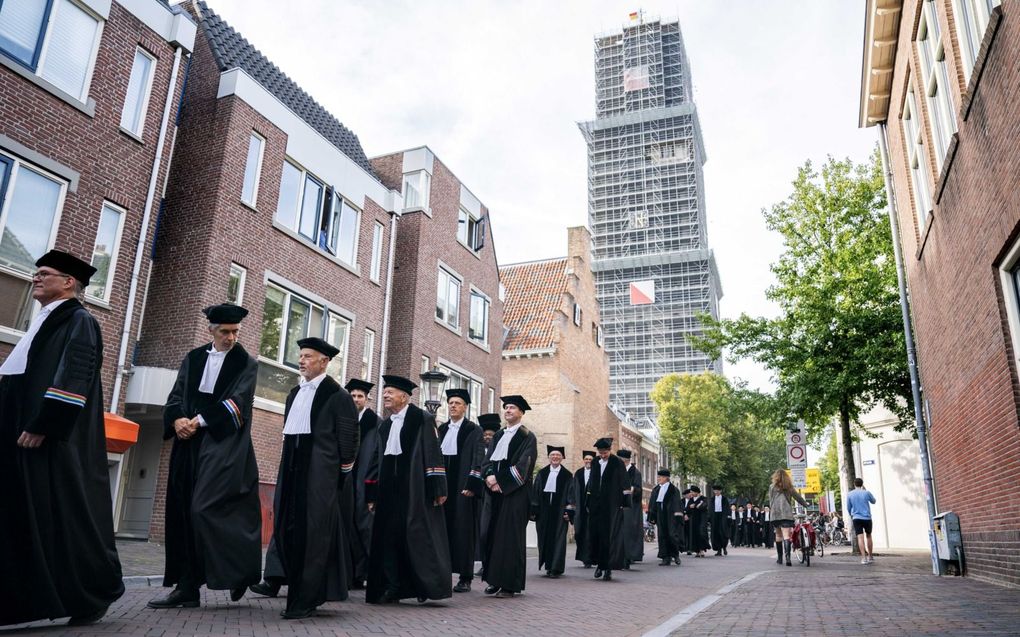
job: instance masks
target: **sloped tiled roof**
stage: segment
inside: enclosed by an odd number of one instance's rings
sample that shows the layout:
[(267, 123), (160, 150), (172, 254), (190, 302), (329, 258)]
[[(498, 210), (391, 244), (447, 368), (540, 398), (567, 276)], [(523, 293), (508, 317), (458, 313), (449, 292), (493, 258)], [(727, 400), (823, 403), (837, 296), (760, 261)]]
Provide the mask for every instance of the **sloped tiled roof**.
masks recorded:
[(353, 161), (373, 175), (372, 167), (357, 136), (346, 127), (284, 73), (202, 1), (195, 2), (200, 22), (200, 27), (205, 34), (218, 66), (221, 72), (236, 68), (243, 70)]
[(503, 345), (503, 351), (548, 349), (553, 347), (554, 325), (555, 315), (567, 286), (567, 258), (510, 265), (500, 268), (500, 278), (506, 291), (504, 306), (504, 324), (509, 329)]

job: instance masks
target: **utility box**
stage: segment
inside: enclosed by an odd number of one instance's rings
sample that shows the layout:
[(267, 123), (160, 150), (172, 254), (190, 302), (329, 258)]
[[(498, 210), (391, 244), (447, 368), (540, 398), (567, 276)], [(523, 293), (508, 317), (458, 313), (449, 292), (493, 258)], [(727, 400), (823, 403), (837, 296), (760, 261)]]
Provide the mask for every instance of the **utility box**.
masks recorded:
[(944, 512), (933, 517), (933, 526), (939, 559), (948, 572), (958, 575), (965, 575), (965, 562), (960, 521), (958, 515), (952, 512)]

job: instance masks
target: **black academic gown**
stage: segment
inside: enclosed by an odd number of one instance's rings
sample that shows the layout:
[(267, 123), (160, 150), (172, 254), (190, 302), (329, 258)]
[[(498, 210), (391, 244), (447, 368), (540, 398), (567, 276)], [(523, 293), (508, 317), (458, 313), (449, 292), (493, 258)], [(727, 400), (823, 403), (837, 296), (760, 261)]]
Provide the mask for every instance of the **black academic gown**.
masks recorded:
[(556, 574), (562, 574), (565, 568), (568, 522), (564, 517), (568, 504), (568, 496), (573, 478), (569, 470), (561, 466), (556, 479), (555, 492), (545, 492), (545, 486), (551, 470), (549, 464), (539, 471), (532, 484), (532, 517), (536, 522), (539, 553), (539, 570), (546, 570)]
[(715, 512), (715, 495), (707, 497), (707, 505), (710, 509), (711, 523), (711, 548), (715, 551), (720, 551), (726, 548), (728, 540), (728, 518), (730, 513), (728, 500), (725, 496), (721, 496), (721, 512)]
[[(482, 439), (482, 428), (475, 423), (466, 419), (461, 422), (457, 436), (457, 455), (443, 456), (449, 491), (449, 496), (444, 505), (452, 572), (458, 574), (460, 580), (473, 580), (478, 516), (484, 483), (480, 471), (485, 449)], [(440, 444), (447, 437), (450, 427), (448, 421), (439, 427)], [(461, 493), (466, 490), (473, 494), (467, 497)]]
[(687, 514), (689, 518), (689, 538), (688, 551), (700, 552), (709, 549), (709, 544), (707, 534), (707, 504), (705, 496), (698, 496), (689, 501), (687, 509)]
[(409, 403), (400, 433), (401, 455), (383, 455), (393, 421), (388, 417), (379, 427), (377, 453), (372, 457), (365, 482), (367, 502), (376, 504), (369, 555), (366, 603), (378, 603), (384, 593), (395, 598), (423, 597), (436, 600), (452, 597), (451, 567), (443, 508), (434, 504), (435, 498), (448, 495), (446, 477), (434, 417)]
[(489, 491), (485, 501), (486, 544), (482, 579), (490, 585), (511, 592), (524, 591), (526, 578), (526, 534), (529, 517), (532, 477), (537, 456), (537, 438), (522, 424), (511, 439), (506, 460), (492, 461), (491, 457), (499, 441), (506, 433), (506, 429), (497, 432), (492, 441), (482, 468), (483, 477), (494, 476), (501, 492)]
[(585, 468), (583, 467), (575, 472), (569, 496), (568, 510), (574, 527), (574, 538), (576, 546), (575, 559), (587, 565), (591, 565), (596, 560), (592, 557), (591, 550), (589, 519), (587, 503), (587, 487), (584, 477)]
[(685, 545), (682, 503), (683, 499), (678, 489), (670, 483), (666, 483), (667, 491), (662, 503), (657, 502), (662, 485), (656, 485), (651, 494), (648, 507), (648, 521), (656, 527), (656, 537), (658, 545), (658, 557), (665, 560), (678, 558)]
[[(212, 395), (198, 391), (210, 344), (194, 349), (186, 355), (164, 410), (164, 440), (173, 438), (167, 486), (165, 546), (166, 552), (164, 586), (200, 587), (203, 583), (214, 590), (230, 590), (258, 583), (261, 563), (261, 512), (258, 488), (258, 470), (251, 439), (252, 409), (257, 373), (257, 362), (237, 343), (226, 355)], [(174, 422), (177, 418), (191, 418), (201, 414), (209, 426), (200, 428), (192, 438), (184, 440), (175, 437)]]
[(643, 489), (642, 474), (632, 463), (627, 470), (627, 482), (632, 490), (630, 507), (624, 510), (624, 541), (626, 555), (628, 562), (642, 562), (644, 553), (644, 530), (643, 525), (644, 513), (642, 505), (643, 497)]
[(629, 486), (626, 468), (622, 460), (614, 455), (609, 455), (604, 474), (598, 457), (592, 462), (592, 471), (587, 490), (587, 503), (589, 515), (592, 557), (600, 570), (621, 570), (626, 564), (626, 555), (624, 543), (624, 509), (631, 505), (631, 498), (623, 493)]
[[(123, 594), (122, 573), (114, 539), (103, 413), (103, 396), (100, 373), (104, 352), (99, 325), (77, 300), (71, 298), (58, 305), (43, 322), (30, 347), (25, 373), (0, 378), (0, 589), (0, 625), (71, 616), (85, 616), (106, 608)], [(23, 431), (47, 436), (37, 449), (22, 449), (15, 444)]]
[(366, 408), (359, 420), (360, 444), (352, 475), (345, 480), (341, 490), (341, 514), (344, 520), (345, 535), (350, 551), (350, 574), (355, 582), (364, 582), (367, 578), (368, 555), (371, 539), (371, 532), (374, 515), (368, 511), (365, 495), (365, 479), (370, 460), (378, 451), (378, 417), (373, 410)]
[[(274, 541), (288, 587), (287, 610), (296, 612), (315, 608), (327, 601), (342, 601), (348, 598), (349, 549), (340, 512), (339, 491), (352, 470), (358, 448), (359, 436), (356, 407), (350, 396), (333, 378), (325, 376), (315, 391), (311, 407), (311, 434), (285, 434), (274, 500)], [(289, 415), (300, 387), (294, 387), (286, 399), (285, 420)]]

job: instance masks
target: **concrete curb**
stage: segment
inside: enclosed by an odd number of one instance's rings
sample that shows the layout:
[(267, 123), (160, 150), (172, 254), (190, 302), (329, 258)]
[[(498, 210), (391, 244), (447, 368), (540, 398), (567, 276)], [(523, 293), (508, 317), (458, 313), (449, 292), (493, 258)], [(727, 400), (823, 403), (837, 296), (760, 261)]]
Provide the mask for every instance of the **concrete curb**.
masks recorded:
[(692, 619), (698, 614), (711, 606), (726, 594), (761, 575), (772, 571), (767, 570), (748, 574), (708, 595), (704, 596), (686, 607), (660, 625), (646, 632), (642, 637), (667, 637), (674, 631)]
[(153, 586), (158, 587), (162, 587), (163, 577), (158, 575), (149, 575), (147, 576), (127, 576), (123, 577), (123, 582), (126, 587), (148, 587)]

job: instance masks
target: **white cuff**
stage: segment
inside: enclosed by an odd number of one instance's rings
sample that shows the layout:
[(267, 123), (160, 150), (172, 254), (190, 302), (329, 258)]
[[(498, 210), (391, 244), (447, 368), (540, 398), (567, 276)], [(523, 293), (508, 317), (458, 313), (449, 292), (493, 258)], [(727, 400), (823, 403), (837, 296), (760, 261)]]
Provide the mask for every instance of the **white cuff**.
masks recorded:
[(197, 416), (199, 424), (199, 427), (207, 427), (208, 425), (203, 416), (199, 415)]

